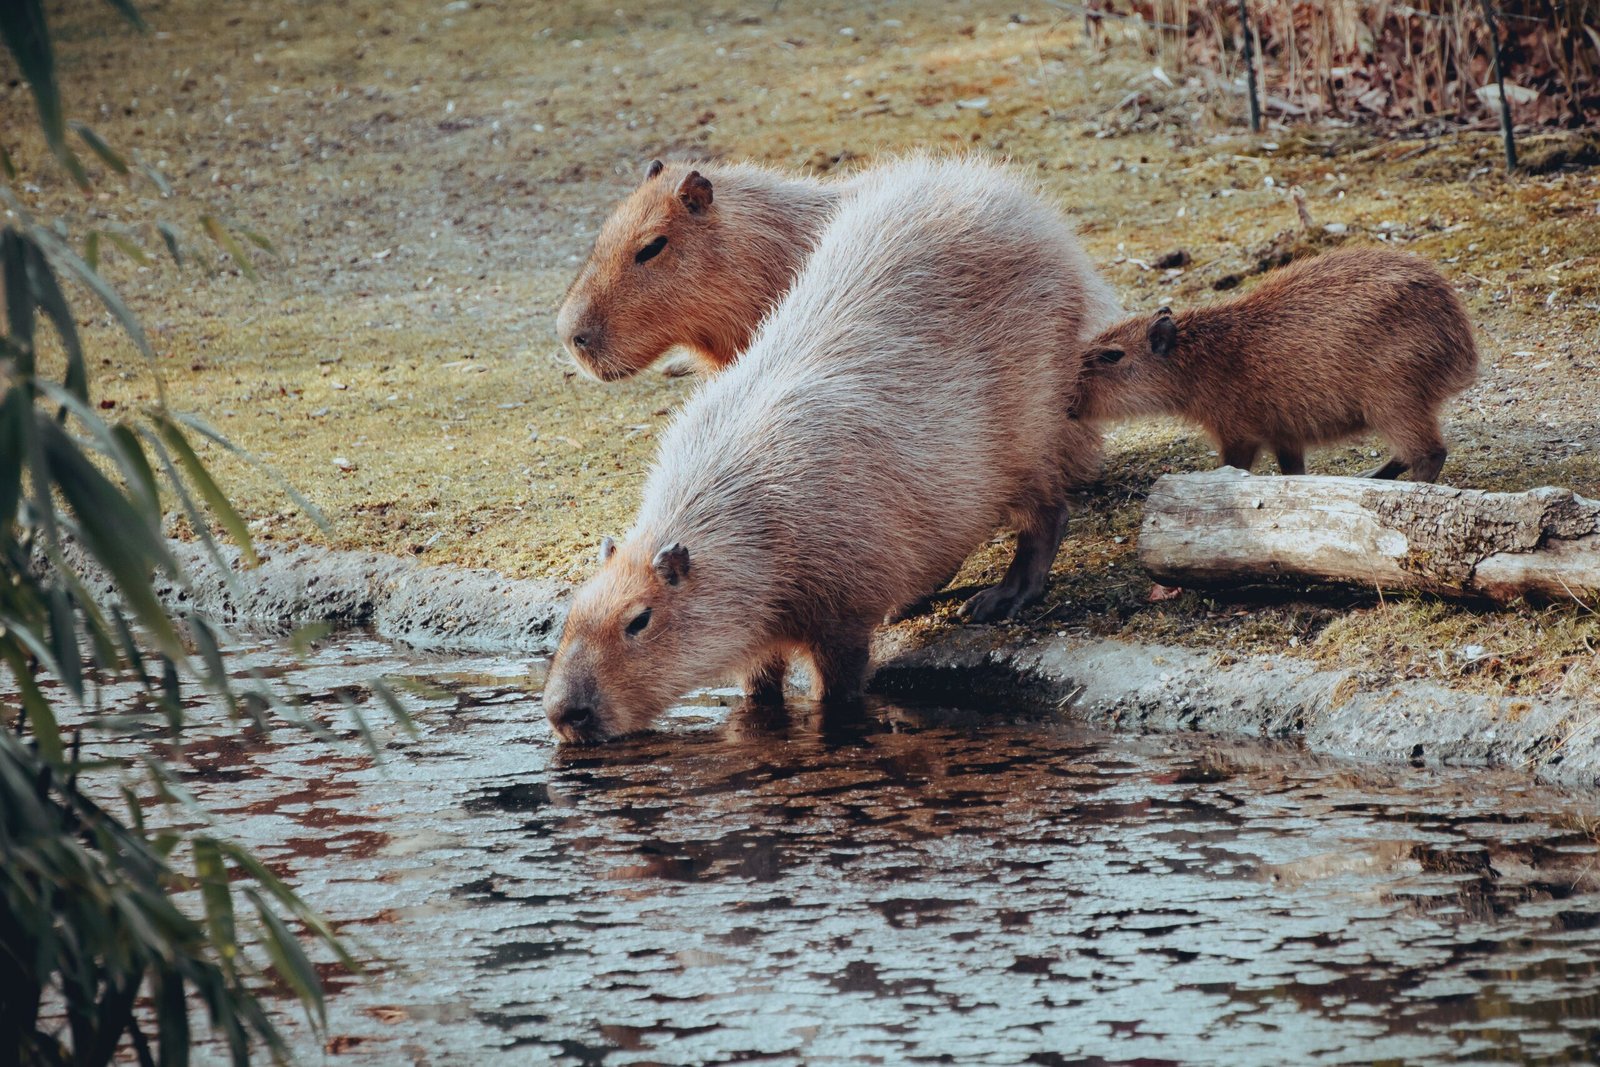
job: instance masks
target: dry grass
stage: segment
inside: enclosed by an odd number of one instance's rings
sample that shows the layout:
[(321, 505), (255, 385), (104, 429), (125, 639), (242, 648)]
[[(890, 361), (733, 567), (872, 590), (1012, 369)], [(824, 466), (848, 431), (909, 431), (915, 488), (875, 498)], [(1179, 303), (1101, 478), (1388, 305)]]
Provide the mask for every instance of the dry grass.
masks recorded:
[[(572, 377), (552, 338), (552, 310), (602, 216), (652, 154), (745, 156), (820, 171), (911, 145), (980, 146), (1028, 165), (1080, 221), (1087, 247), (1134, 309), (1207, 300), (1218, 278), (1249, 274), (1264, 251), (1303, 241), (1284, 189), (1303, 186), (1317, 224), (1344, 223), (1349, 242), (1396, 241), (1439, 260), (1464, 293), (1482, 331), (1484, 377), (1447, 416), (1455, 448), (1445, 476), (1458, 484), (1509, 489), (1554, 482), (1600, 497), (1600, 328), (1600, 181), (1592, 170), (1506, 179), (1491, 134), (1394, 141), (1351, 130), (1309, 129), (1263, 141), (1239, 135), (1238, 111), (1183, 83), (1162, 85), (1139, 48), (1114, 41), (1100, 54), (1080, 40), (1081, 23), (1044, 7), (955, 4), (717, 8), (669, 4), (630, 14), (599, 2), (546, 7), (402, 1), (382, 9), (165, 0), (147, 5), (156, 40), (137, 40), (93, 6), (74, 12), (61, 54), (65, 83), (122, 87), (73, 102), (112, 142), (164, 161), (180, 190), (271, 236), (285, 252), (253, 285), (218, 267), (106, 266), (152, 328), (172, 398), (277, 465), (331, 515), (334, 544), (571, 580), (586, 572), (597, 537), (626, 525), (661, 422), (692, 385), (655, 376), (608, 388)], [(1597, 618), (1578, 605), (1493, 611), (1332, 591), (1200, 596), (1153, 604), (1133, 557), (1141, 500), (1160, 472), (1210, 467), (1209, 446), (1185, 428), (1152, 423), (1114, 434), (1104, 483), (1084, 499), (1034, 627), (1165, 639), (1235, 651), (1280, 651), (1488, 689), (1597, 693)], [(321, 538), (259, 474), (218, 459), (266, 542)], [(97, 377), (101, 395), (123, 406), (151, 398), (150, 371), (95, 323), (109, 357)], [(110, 187), (106, 200), (41, 199), (80, 223), (112, 224), (167, 210)], [(48, 172), (26, 126), (20, 89), (0, 89), (0, 132), (34, 181)], [(1375, 443), (1313, 454), (1314, 471), (1356, 472)], [(1000, 542), (975, 556), (959, 585), (994, 577), (1005, 556)], [(1193, 262), (1177, 274), (1145, 266), (1181, 246)], [(1464, 668), (1460, 648), (1493, 649), (1500, 661)]]

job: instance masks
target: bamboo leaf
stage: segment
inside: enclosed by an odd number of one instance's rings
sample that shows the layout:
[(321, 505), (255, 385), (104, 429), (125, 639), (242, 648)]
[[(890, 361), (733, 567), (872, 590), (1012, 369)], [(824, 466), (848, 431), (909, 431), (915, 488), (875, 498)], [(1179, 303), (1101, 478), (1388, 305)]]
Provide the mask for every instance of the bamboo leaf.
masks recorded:
[(159, 415), (155, 420), (158, 432), (174, 454), (190, 480), (194, 484), (235, 542), (247, 566), (254, 567), (260, 563), (247, 525), (212, 478), (209, 472), (190, 445), (177, 424)]
[(181, 474), (159, 436), (147, 429), (141, 428), (141, 432), (150, 442), (171, 486), (203, 547), (219, 575), (235, 597), (242, 597), (242, 587), (211, 530), (210, 522), (191, 496)]
[(191, 615), (187, 620), (189, 628), (201, 657), (211, 676), (206, 683), (215, 690), (227, 690), (229, 686), (229, 679), (222, 659), (219, 642), (208, 624), (197, 616)]
[(148, 265), (150, 259), (141, 248), (126, 236), (113, 231), (103, 231), (106, 238), (129, 258), (141, 265)]
[(113, 289), (82, 259), (75, 254), (63, 241), (47, 228), (34, 224), (29, 232), (59, 268), (63, 268), (84, 283), (116, 319), (144, 356), (153, 362), (154, 354), (142, 326)]
[(131, 0), (106, 0), (106, 3), (122, 15), (129, 23), (142, 32), (147, 30), (147, 26)]
[(119, 424), (110, 428), (110, 434), (122, 447), (122, 456), (126, 464), (125, 470), (133, 475), (127, 480), (140, 495), (148, 513), (148, 519), (159, 524), (160, 516), (159, 492), (154, 473), (136, 435), (127, 424)]
[(84, 246), (84, 261), (91, 270), (98, 270), (100, 259), (100, 251), (101, 233), (97, 230), (90, 230), (86, 236)]
[(188, 1067), (191, 1039), (184, 985), (180, 973), (168, 973), (156, 982), (155, 992), (160, 1067)]
[(33, 359), (35, 304), (29, 283), (27, 264), (27, 248), (22, 234), (8, 227), (0, 235), (0, 270), (3, 274), (3, 285), (9, 341), (19, 356), (19, 373), (30, 376), (35, 368)]
[(321, 511), (292, 485), (284, 476), (273, 467), (247, 450), (243, 449), (221, 434), (196, 415), (178, 412), (171, 415), (174, 420), (194, 430), (269, 476), (314, 523), (325, 533), (331, 532), (331, 525)]
[(145, 669), (143, 655), (130, 626), (119, 608), (114, 603), (110, 608), (126, 661), (134, 671), (142, 687), (148, 689), (153, 682)]
[(29, 242), (27, 246), (28, 276), (35, 301), (51, 321), (61, 341), (67, 360), (67, 367), (63, 382), (68, 391), (87, 403), (87, 374), (81, 345), (71, 310), (43, 252), (36, 244)]
[(0, 36), (28, 83), (34, 98), (41, 128), (54, 155), (79, 187), (87, 187), (86, 175), (66, 144), (65, 126), (52, 46), (41, 0), (8, 0), (0, 5)]
[(233, 260), (245, 277), (253, 281), (258, 277), (245, 252), (225, 226), (213, 215), (203, 215), (200, 220), (202, 227), (207, 234)]
[(156, 222), (156, 229), (162, 238), (169, 253), (175, 264), (179, 267), (183, 266), (183, 258), (181, 248), (181, 244), (177, 230), (167, 222)]
[(296, 938), (265, 900), (255, 890), (245, 890), (253, 902), (264, 929), (263, 944), (281, 978), (294, 990), (314, 1028), (320, 1033), (326, 1026), (325, 1008), (320, 980)]
[(81, 655), (77, 637), (76, 617), (70, 600), (63, 589), (57, 587), (51, 589), (48, 596), (50, 608), (50, 636), (55, 662), (55, 671), (59, 680), (81, 704), (84, 696)]
[(185, 651), (165, 611), (160, 606), (151, 583), (151, 569), (158, 564), (171, 573), (176, 573), (176, 565), (160, 538), (96, 468), (83, 455), (51, 419), (36, 423), (41, 432), (49, 479), (61, 491), (78, 520), (87, 547), (112, 576), (124, 600), (159, 648), (175, 659), (185, 661)]
[(129, 167), (119, 154), (91, 128), (80, 122), (72, 122), (71, 127), (89, 147), (107, 166), (120, 175), (129, 175)]
[(32, 417), (32, 405), (26, 387), (14, 383), (6, 391), (4, 399), (0, 401), (0, 543), (9, 539), (21, 499), (22, 489), (21, 473), (25, 461), (26, 443), (25, 434)]
[(257, 232), (235, 225), (235, 230), (253, 244), (273, 255), (277, 255), (277, 250), (274, 245), (269, 239)]
[(231, 978), (236, 972), (235, 964), (239, 952), (231, 891), (221, 851), (214, 840), (208, 837), (195, 837), (191, 843), (197, 880), (200, 887), (207, 925), (213, 946), (221, 959), (224, 972)]
[(53, 711), (34, 681), (25, 659), (16, 645), (10, 642), (0, 642), (0, 658), (4, 658), (11, 669), (21, 694), (24, 709), (27, 713), (31, 736), (38, 746), (40, 755), (52, 766), (60, 768), (65, 766), (64, 747)]
[(415, 722), (410, 713), (387, 683), (381, 679), (372, 679), (369, 684), (372, 691), (385, 706), (398, 724), (411, 736), (416, 736), (417, 730)]

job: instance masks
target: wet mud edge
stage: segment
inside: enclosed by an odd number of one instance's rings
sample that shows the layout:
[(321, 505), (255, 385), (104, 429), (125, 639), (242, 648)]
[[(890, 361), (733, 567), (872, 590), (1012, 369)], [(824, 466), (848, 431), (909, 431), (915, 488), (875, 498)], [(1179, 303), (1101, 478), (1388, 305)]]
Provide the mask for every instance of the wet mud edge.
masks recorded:
[[(874, 691), (955, 700), (1001, 696), (1060, 711), (1099, 726), (1135, 731), (1197, 731), (1236, 736), (1299, 738), (1311, 752), (1416, 764), (1482, 765), (1521, 769), (1553, 784), (1600, 787), (1600, 708), (1571, 698), (1500, 697), (1456, 691), (1433, 682), (1405, 681), (1373, 688), (1352, 669), (1326, 670), (1291, 656), (1234, 657), (1179, 647), (1037, 635), (1018, 628), (972, 627), (929, 635), (898, 627), (881, 631), (874, 647)], [(240, 569), (235, 552), (225, 554), (231, 581), (199, 545), (174, 541), (173, 548), (193, 579), (187, 588), (168, 585), (160, 591), (169, 604), (193, 609), (228, 626), (275, 629), (321, 621), (336, 628), (366, 628), (384, 638), (426, 649), (544, 654), (553, 650), (570, 587), (555, 581), (511, 579), (490, 570), (431, 566), (387, 555), (310, 548), (272, 549), (258, 568)]]

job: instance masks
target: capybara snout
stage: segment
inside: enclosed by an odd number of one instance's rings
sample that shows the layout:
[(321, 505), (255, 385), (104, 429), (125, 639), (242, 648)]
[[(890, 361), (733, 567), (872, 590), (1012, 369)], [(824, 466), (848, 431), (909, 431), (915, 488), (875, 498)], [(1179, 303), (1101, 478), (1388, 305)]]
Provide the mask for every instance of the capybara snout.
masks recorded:
[(600, 572), (578, 591), (568, 615), (546, 685), (544, 700), (546, 716), (562, 740), (579, 742), (603, 740), (643, 730), (684, 688), (673, 669), (681, 639), (678, 629), (685, 623), (682, 600), (693, 592), (689, 550), (679, 542), (664, 546), (646, 556), (640, 543), (619, 547), (607, 537), (599, 548)]

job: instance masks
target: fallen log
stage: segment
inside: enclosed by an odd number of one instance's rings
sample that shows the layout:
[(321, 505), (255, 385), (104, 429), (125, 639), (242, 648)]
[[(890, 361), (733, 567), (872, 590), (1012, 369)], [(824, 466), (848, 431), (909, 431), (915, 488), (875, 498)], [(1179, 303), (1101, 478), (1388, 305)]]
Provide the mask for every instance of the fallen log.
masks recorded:
[(1234, 585), (1283, 577), (1354, 582), (1387, 590), (1407, 590), (1508, 601), (1519, 597), (1564, 598), (1600, 595), (1600, 503), (1551, 486), (1518, 493), (1495, 493), (1430, 484), (1341, 477), (1256, 477), (1228, 467), (1205, 473), (1163, 476), (1147, 499), (1138, 556), (1155, 582), (1181, 586)]

